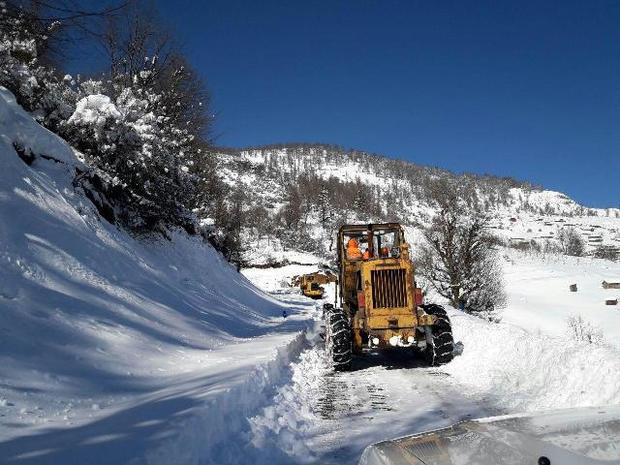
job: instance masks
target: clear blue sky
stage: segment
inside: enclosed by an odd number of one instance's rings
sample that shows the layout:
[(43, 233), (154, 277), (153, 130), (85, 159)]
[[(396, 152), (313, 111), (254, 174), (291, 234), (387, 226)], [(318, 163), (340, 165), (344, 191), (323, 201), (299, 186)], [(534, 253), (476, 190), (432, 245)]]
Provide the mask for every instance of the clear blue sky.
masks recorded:
[(326, 1), (156, 0), (164, 18), (180, 36), (188, 56), (204, 77), (211, 93), (217, 118), (214, 132), (217, 144), (236, 147), (283, 142), (318, 142), (333, 143), (454, 170), (513, 176), (563, 191), (589, 206), (620, 206), (620, 1), (424, 1)]

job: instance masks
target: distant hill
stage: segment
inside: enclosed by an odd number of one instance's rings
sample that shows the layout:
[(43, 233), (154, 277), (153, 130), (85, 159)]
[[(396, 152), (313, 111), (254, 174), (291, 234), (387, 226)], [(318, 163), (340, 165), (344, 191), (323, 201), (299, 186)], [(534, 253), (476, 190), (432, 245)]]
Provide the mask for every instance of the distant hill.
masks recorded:
[(457, 188), (470, 207), (486, 212), (499, 223), (508, 218), (558, 217), (569, 218), (616, 218), (620, 216), (620, 210), (589, 208), (579, 204), (564, 194), (512, 178), (467, 173), (457, 174), (447, 170), (332, 145), (295, 143), (238, 149), (221, 149), (217, 151), (219, 177), (232, 189), (236, 191), (249, 221), (244, 221), (245, 245), (251, 244), (250, 262), (256, 258), (256, 243), (259, 238), (269, 238), (273, 250), (277, 249), (329, 253), (329, 239), (340, 224), (354, 222), (398, 221), (413, 227), (428, 225), (434, 211), (431, 198), (432, 187), (442, 180)]

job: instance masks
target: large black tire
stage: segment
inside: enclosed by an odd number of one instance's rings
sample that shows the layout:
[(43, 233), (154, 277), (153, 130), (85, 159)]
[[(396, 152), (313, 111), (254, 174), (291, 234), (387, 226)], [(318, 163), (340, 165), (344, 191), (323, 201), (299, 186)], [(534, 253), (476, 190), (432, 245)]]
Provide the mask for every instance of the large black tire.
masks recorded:
[(454, 357), (454, 342), (452, 332), (451, 323), (446, 311), (442, 306), (432, 304), (422, 305), (422, 307), (426, 313), (437, 317), (437, 323), (431, 327), (431, 337), (427, 339), (427, 343), (424, 355), (427, 362), (430, 366), (439, 366), (450, 362)]
[(326, 345), (326, 350), (332, 362), (334, 370), (339, 371), (350, 371), (352, 364), (352, 335), (349, 320), (343, 309), (339, 308), (335, 308), (330, 305), (325, 307), (326, 335), (325, 339)]

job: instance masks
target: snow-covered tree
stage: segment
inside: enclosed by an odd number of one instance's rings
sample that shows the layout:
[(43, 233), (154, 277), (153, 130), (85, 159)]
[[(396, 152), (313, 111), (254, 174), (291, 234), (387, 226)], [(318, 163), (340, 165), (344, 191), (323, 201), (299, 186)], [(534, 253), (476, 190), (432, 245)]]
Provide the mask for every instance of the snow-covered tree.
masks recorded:
[[(208, 96), (196, 74), (171, 42), (169, 34), (145, 10), (140, 1), (124, 5), (123, 14), (111, 14), (119, 11), (114, 7), (90, 12), (60, 2), (53, 4), (34, 0), (23, 4), (11, 1), (0, 3), (0, 82), (15, 94), (20, 104), (29, 111), (45, 126), (64, 137), (86, 156), (86, 161), (92, 166), (98, 181), (88, 187), (100, 189), (117, 211), (114, 219), (136, 231), (148, 231), (172, 225), (191, 227), (191, 210), (197, 206), (197, 189), (209, 181), (205, 175), (206, 139), (210, 117), (208, 113)], [(53, 66), (53, 50), (66, 40), (69, 27), (82, 30), (88, 29), (80, 18), (106, 19), (106, 32), (91, 35), (102, 38), (109, 53), (109, 71), (96, 80), (75, 78), (65, 75)], [(80, 182), (88, 177), (81, 176)]]
[(466, 208), (457, 191), (457, 187), (446, 183), (439, 183), (435, 195), (438, 212), (425, 232), (426, 244), (419, 248), (418, 269), (421, 275), (426, 278), (439, 294), (449, 300), (454, 307), (493, 319), (497, 319), (497, 312), (506, 303), (506, 295), (503, 284), (502, 272), (498, 256), (494, 248), (493, 238), (486, 233), (486, 217), (480, 213)]
[(108, 53), (108, 71), (101, 80), (78, 83), (75, 91), (77, 95), (74, 112), (60, 128), (62, 135), (87, 156), (88, 162), (101, 172), (107, 189), (117, 207), (118, 221), (136, 231), (150, 231), (171, 226), (193, 227), (191, 210), (209, 207), (200, 203), (199, 189), (214, 178), (208, 176), (208, 142), (205, 138), (210, 120), (208, 113), (208, 96), (196, 74), (171, 42), (169, 35), (159, 23), (136, 3), (121, 16), (117, 16), (108, 20), (102, 40)]
[(66, 119), (71, 113), (71, 108), (67, 101), (69, 90), (63, 80), (58, 78), (56, 70), (49, 66), (49, 45), (54, 39), (61, 27), (60, 21), (42, 20), (33, 8), (27, 8), (15, 2), (0, 2), (0, 85), (5, 86), (14, 94), (19, 104), (34, 115), (39, 121), (47, 125), (56, 123), (60, 119)]
[(136, 76), (133, 87), (113, 87), (109, 93), (113, 95), (95, 94), (84, 95), (77, 103), (74, 112), (62, 127), (62, 134), (87, 156), (87, 161), (101, 171), (114, 194), (120, 221), (135, 230), (152, 230), (158, 223), (182, 225), (186, 214), (185, 208), (191, 195), (189, 175), (183, 151), (183, 131), (167, 123), (167, 115), (158, 108), (159, 95), (143, 85), (142, 77)]
[(561, 249), (563, 254), (574, 256), (583, 256), (586, 248), (585, 243), (581, 235), (573, 228), (562, 228), (558, 235), (558, 240), (560, 244)]

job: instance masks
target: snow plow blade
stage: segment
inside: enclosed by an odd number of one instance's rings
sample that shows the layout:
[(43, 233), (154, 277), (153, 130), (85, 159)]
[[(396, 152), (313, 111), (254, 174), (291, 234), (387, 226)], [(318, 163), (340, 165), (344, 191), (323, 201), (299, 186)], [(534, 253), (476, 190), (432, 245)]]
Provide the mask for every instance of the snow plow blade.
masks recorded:
[(486, 465), (511, 464), (530, 465), (563, 465), (620, 464), (620, 406), (560, 410), (533, 414), (523, 414), (488, 418), (462, 422), (446, 428), (378, 443), (367, 447), (361, 457), (359, 465), (463, 465), (467, 464)]

